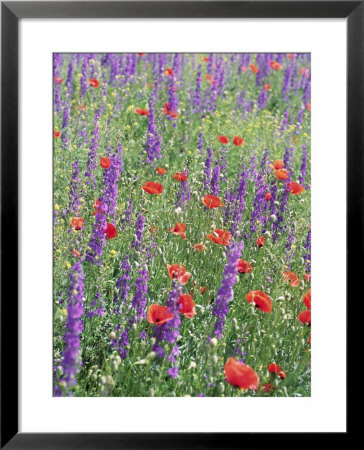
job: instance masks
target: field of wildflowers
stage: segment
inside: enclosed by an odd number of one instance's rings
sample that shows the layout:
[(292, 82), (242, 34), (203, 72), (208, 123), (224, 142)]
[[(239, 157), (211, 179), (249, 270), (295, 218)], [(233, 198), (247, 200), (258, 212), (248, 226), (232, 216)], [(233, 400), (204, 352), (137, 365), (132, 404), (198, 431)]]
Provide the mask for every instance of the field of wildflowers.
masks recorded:
[(53, 54), (54, 104), (54, 195), (53, 370), (54, 396), (310, 396), (311, 382), (311, 288), (310, 161), (311, 70), (310, 54)]

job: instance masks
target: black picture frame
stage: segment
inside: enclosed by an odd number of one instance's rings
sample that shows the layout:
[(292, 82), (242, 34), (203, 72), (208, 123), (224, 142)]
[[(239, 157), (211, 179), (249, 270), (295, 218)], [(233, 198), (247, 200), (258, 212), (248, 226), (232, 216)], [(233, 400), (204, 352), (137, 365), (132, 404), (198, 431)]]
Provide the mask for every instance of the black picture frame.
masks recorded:
[[(92, 449), (195, 448), (260, 448), (263, 444), (276, 446), (282, 439), (279, 433), (187, 433), (63, 433), (18, 433), (18, 426), (18, 281), (19, 243), (14, 237), (18, 236), (18, 112), (18, 21), (23, 18), (235, 18), (346, 18), (347, 22), (347, 275), (347, 299), (355, 294), (363, 269), (364, 156), (364, 1), (119, 1), (109, 2), (103, 1), (39, 2), (6, 1), (1, 3), (1, 444), (1, 448), (18, 449)], [(312, 436), (307, 433), (299, 435), (292, 433), (285, 435), (285, 447), (289, 445), (312, 445)], [(349, 438), (349, 410), (347, 410), (347, 432), (333, 435), (339, 445)], [(315, 445), (327, 442), (327, 434), (315, 433)]]

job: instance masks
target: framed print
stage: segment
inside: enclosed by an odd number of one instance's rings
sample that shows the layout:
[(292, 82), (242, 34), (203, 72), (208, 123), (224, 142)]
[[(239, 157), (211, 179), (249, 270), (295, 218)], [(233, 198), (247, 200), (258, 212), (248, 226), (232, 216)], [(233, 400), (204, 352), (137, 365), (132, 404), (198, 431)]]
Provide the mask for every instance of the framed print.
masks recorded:
[[(347, 302), (361, 269), (352, 255), (362, 248), (362, 106), (363, 2), (181, 2), (115, 2), (2, 2), (1, 237), (2, 272), (1, 295), (1, 446), (7, 448), (143, 448), (149, 446), (224, 448), (260, 446), (268, 439), (307, 440), (310, 433), (336, 433), (339, 440), (348, 438), (347, 386)], [(311, 287), (315, 304), (311, 312)], [(333, 360), (337, 377), (332, 376)]]

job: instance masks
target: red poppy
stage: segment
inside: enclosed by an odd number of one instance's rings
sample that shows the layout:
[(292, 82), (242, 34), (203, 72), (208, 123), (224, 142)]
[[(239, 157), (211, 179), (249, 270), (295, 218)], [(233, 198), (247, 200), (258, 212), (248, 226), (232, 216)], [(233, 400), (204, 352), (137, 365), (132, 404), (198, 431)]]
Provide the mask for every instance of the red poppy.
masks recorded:
[(153, 304), (149, 306), (147, 314), (147, 321), (150, 323), (160, 325), (165, 323), (170, 320), (174, 318), (173, 314), (169, 312), (167, 307), (156, 304)]
[(307, 103), (309, 104), (305, 104), (307, 105), (305, 106), (308, 111), (311, 112), (311, 103)]
[(94, 78), (90, 78), (89, 81), (89, 85), (95, 88), (97, 88), (101, 85), (100, 84), (98, 80)]
[(299, 70), (299, 74), (304, 77), (307, 77), (308, 73), (308, 69), (304, 67), (303, 67)]
[(169, 76), (173, 75), (173, 73), (174, 73), (172, 68), (166, 68), (164, 72), (164, 75), (168, 75)]
[(238, 136), (235, 136), (233, 142), (235, 146), (240, 146), (244, 144), (244, 139)]
[(293, 182), (292, 181), (289, 185), (290, 191), (293, 195), (300, 195), (305, 189), (300, 184)]
[(304, 276), (305, 280), (309, 282), (311, 279), (311, 274), (304, 274)]
[(264, 90), (267, 91), (271, 89), (271, 84), (267, 83), (268, 84), (264, 84)]
[(111, 162), (109, 158), (105, 157), (100, 157), (100, 166), (105, 169), (109, 169), (111, 165)]
[(206, 73), (205, 77), (208, 81), (210, 85), (212, 85), (214, 81), (213, 77), (211, 75), (207, 74)]
[(187, 178), (187, 173), (183, 172), (176, 172), (173, 176), (174, 179), (181, 182), (186, 180)]
[(238, 361), (234, 358), (230, 357), (226, 363), (224, 369), (226, 380), (228, 383), (241, 389), (252, 389), (256, 390), (259, 384), (259, 377), (255, 371), (249, 366), (243, 363)]
[(159, 183), (151, 181), (147, 181), (142, 188), (144, 190), (149, 194), (156, 194), (158, 195), (162, 193), (163, 191), (163, 186)]
[(260, 248), (263, 246), (264, 246), (265, 242), (265, 238), (264, 236), (260, 236), (256, 241), (257, 246)]
[(270, 63), (270, 67), (274, 70), (278, 70), (282, 69), (283, 66), (279, 63), (275, 61), (271, 61)]
[(167, 115), (174, 118), (178, 118), (178, 113), (173, 110), (169, 105), (169, 103), (165, 103), (164, 105), (163, 114)]
[(160, 167), (159, 166), (156, 170), (159, 175), (163, 175), (167, 173), (167, 170), (164, 168)]
[(247, 67), (243, 65), (242, 67), (241, 65), (241, 70), (242, 72), (246, 72), (247, 71)]
[(261, 291), (257, 290), (253, 290), (255, 291), (250, 291), (245, 297), (245, 298), (248, 302), (249, 303), (254, 302), (256, 307), (262, 311), (268, 313), (270, 313), (272, 309), (272, 302), (269, 296)]
[(117, 235), (117, 231), (116, 227), (112, 224), (107, 222), (106, 227), (104, 231), (104, 232), (106, 235), (107, 239), (111, 239), (116, 237)]
[(81, 253), (80, 255), (80, 252), (74, 249), (72, 249), (72, 252), (73, 256), (78, 257), (76, 258), (80, 257)]
[(158, 233), (158, 227), (154, 226), (152, 226), (149, 231), (150, 231), (151, 235), (152, 234), (155, 232), (157, 235)]
[(272, 196), (272, 194), (271, 193), (267, 193), (265, 196), (265, 200), (267, 201), (271, 200)]
[(294, 59), (293, 58), (293, 54), (289, 54), (291, 53), (287, 54), (287, 58), (290, 60)]
[(199, 288), (199, 290), (202, 296), (203, 295), (204, 295), (206, 291), (207, 293), (208, 289), (206, 286), (203, 286)]
[(307, 342), (309, 344), (311, 344), (311, 333)]
[(259, 72), (259, 68), (255, 65), (254, 64), (250, 64), (249, 66), (253, 73), (256, 74)]
[(149, 115), (149, 111), (146, 109), (140, 108), (136, 108), (135, 110), (135, 114), (136, 113), (143, 116), (147, 116)]
[(298, 287), (299, 285), (299, 281), (300, 281), (298, 277), (294, 272), (290, 271), (286, 271), (283, 275), (283, 280), (284, 282), (288, 281), (290, 285), (294, 287)]
[(207, 62), (209, 61), (209, 58), (208, 57), (204, 57), (203, 56), (202, 61)]
[(55, 84), (60, 85), (63, 81), (63, 79), (59, 77), (54, 77), (54, 80)]
[(193, 249), (196, 251), (202, 251), (206, 249), (206, 246), (201, 243), (193, 245)]
[(54, 138), (59, 138), (61, 136), (61, 132), (57, 130), (54, 130), (53, 134), (54, 136)]
[(273, 168), (276, 170), (282, 169), (284, 168), (284, 164), (283, 160), (274, 160), (273, 164)]
[(144, 56), (144, 53), (137, 53), (139, 57), (140, 56)]
[(86, 110), (86, 104), (82, 104), (81, 106), (75, 105), (75, 109), (77, 110), (84, 111)]
[(303, 323), (309, 323), (307, 324), (311, 325), (311, 310), (303, 310), (298, 316), (298, 320)]
[(222, 229), (215, 229), (212, 234), (207, 235), (206, 238), (212, 241), (217, 244), (229, 246), (231, 242), (232, 236), (230, 232)]
[(282, 370), (278, 364), (275, 364), (273, 363), (268, 365), (268, 372), (278, 374), (282, 379), (286, 378), (286, 375), (284, 371), (282, 371)]
[(264, 393), (268, 393), (273, 390), (274, 390), (274, 388), (272, 384), (267, 383), (261, 386), (261, 391)]
[(311, 308), (311, 289), (309, 289), (307, 293), (303, 296), (303, 301), (306, 307), (310, 310)]
[(272, 363), (270, 364), (269, 364), (267, 368), (269, 370), (267, 371), (271, 373), (275, 373), (277, 374), (280, 370), (281, 372), (281, 369), (279, 365), (277, 364)]
[(179, 312), (184, 315), (188, 318), (191, 318), (197, 314), (195, 310), (195, 304), (192, 297), (190, 295), (184, 294), (179, 297), (178, 301), (179, 307)]
[(276, 178), (282, 180), (286, 180), (288, 177), (288, 171), (285, 169), (281, 169), (277, 170), (274, 170)]
[(218, 138), (219, 142), (223, 144), (227, 144), (229, 141), (229, 139), (225, 136), (219, 135)]
[(75, 228), (77, 230), (81, 230), (83, 228), (84, 222), (84, 218), (80, 217), (73, 217), (71, 220), (71, 228)]
[(171, 232), (176, 235), (181, 235), (184, 240), (186, 239), (185, 230), (186, 232), (187, 226), (187, 225), (183, 223), (176, 223), (174, 228), (171, 228), (167, 231)]
[(206, 206), (211, 209), (213, 208), (217, 208), (224, 205), (217, 196), (212, 195), (208, 195), (203, 197), (202, 196), (202, 200), (205, 205)]
[(247, 261), (242, 259), (238, 259), (237, 264), (237, 268), (239, 273), (248, 273), (252, 272), (252, 265)]
[(178, 279), (178, 281), (182, 284), (186, 284), (189, 279), (191, 275), (191, 273), (187, 272), (184, 266), (178, 265), (180, 264), (175, 264), (171, 265), (167, 264), (167, 267), (170, 278), (174, 279)]
[(94, 211), (93, 215), (95, 215), (99, 213), (102, 213), (103, 212), (101, 207), (102, 205), (102, 203), (97, 199), (94, 204), (93, 207), (95, 211)]

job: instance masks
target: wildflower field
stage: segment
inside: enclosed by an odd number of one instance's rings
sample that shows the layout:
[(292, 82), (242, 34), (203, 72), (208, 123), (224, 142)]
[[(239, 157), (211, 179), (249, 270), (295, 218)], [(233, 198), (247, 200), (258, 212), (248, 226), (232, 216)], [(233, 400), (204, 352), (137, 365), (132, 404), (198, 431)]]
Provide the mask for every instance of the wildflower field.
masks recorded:
[(53, 54), (54, 171), (53, 366), (54, 396), (311, 396), (311, 274), (310, 177), (311, 71), (310, 54)]

